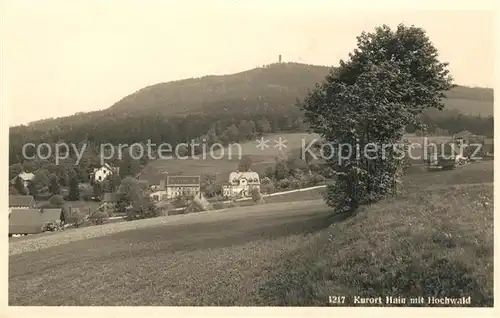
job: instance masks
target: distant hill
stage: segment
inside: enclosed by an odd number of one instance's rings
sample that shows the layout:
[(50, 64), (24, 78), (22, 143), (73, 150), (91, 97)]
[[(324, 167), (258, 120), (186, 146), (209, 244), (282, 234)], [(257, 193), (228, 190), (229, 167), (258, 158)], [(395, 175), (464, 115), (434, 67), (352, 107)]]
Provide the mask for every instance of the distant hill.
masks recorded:
[[(314, 88), (315, 84), (324, 80), (330, 69), (329, 67), (292, 63), (283, 63), (279, 64), (272, 64), (263, 68), (258, 68), (231, 75), (213, 76), (162, 83), (146, 87), (122, 99), (108, 109), (112, 111), (118, 111), (132, 112), (153, 110), (168, 115), (219, 110), (228, 105), (237, 106), (230, 101), (241, 100), (247, 104), (252, 101), (254, 105), (259, 105), (263, 99), (276, 100), (287, 104), (292, 103), (298, 98), (303, 98), (310, 89)], [(449, 92), (446, 102), (446, 108), (459, 111), (465, 114), (488, 116), (493, 114), (493, 89), (487, 88), (474, 88), (458, 86)]]
[[(164, 117), (197, 113), (207, 113), (214, 115), (221, 113), (243, 113), (260, 108), (287, 108), (291, 110), (297, 98), (302, 99), (315, 84), (324, 80), (330, 69), (329, 67), (294, 63), (279, 63), (234, 74), (187, 79), (152, 85), (144, 88), (123, 98), (107, 109), (99, 111), (80, 113), (71, 116), (43, 119), (29, 124), (37, 130), (51, 129), (59, 125), (72, 125), (97, 120), (102, 117), (110, 116), (116, 118), (127, 116), (157, 114)], [(487, 116), (493, 115), (493, 88), (484, 88), (457, 86), (448, 93), (448, 98), (445, 102), (446, 108), (450, 110), (455, 110), (464, 114)]]
[[(327, 67), (293, 63), (279, 63), (242, 72), (236, 74), (188, 79), (152, 85), (125, 97), (107, 109), (64, 117), (40, 120), (27, 125), (11, 127), (9, 137), (9, 160), (13, 163), (21, 161), (22, 147), (25, 143), (54, 142), (64, 141), (70, 143), (90, 142), (95, 144), (110, 143), (114, 144), (144, 142), (150, 139), (156, 142), (166, 142), (175, 144), (196, 138), (210, 135), (213, 140), (219, 139), (223, 142), (248, 140), (254, 138), (255, 134), (271, 132), (303, 132), (307, 129), (302, 113), (296, 105), (297, 99), (301, 100), (318, 83), (322, 82), (331, 69)], [(493, 118), (477, 118), (469, 116), (458, 116), (461, 114), (488, 116), (493, 115), (493, 89), (458, 86), (449, 92), (445, 103), (447, 111), (428, 110), (425, 120), (431, 132), (437, 128), (444, 129), (451, 133), (468, 130), (478, 134), (492, 135)]]

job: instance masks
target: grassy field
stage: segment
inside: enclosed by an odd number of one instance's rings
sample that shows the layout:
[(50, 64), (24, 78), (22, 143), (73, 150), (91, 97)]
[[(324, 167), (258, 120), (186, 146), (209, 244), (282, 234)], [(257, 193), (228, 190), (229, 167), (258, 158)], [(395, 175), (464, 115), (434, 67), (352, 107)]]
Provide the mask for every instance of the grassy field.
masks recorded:
[[(243, 156), (247, 155), (252, 157), (253, 165), (252, 169), (262, 174), (264, 173), (267, 167), (274, 165), (276, 156), (294, 150), (300, 149), (302, 145), (302, 140), (306, 145), (315, 138), (315, 135), (304, 133), (285, 133), (265, 136), (263, 137), (269, 140), (267, 149), (265, 146), (263, 149), (257, 148), (257, 144), (256, 140), (248, 141), (241, 143), (241, 151), (235, 146), (222, 150), (214, 151), (215, 158), (223, 157), (220, 159), (213, 159), (208, 156), (205, 160), (200, 155), (199, 159), (188, 159), (184, 160), (176, 159), (171, 159), (155, 160), (149, 163), (144, 169), (139, 178), (143, 180), (150, 180), (159, 184), (160, 179), (165, 178), (166, 171), (171, 175), (183, 174), (184, 175), (207, 175), (216, 174), (218, 182), (223, 183), (228, 182), (229, 173), (237, 170), (239, 159), (239, 154)], [(276, 147), (275, 140), (281, 137), (285, 141), (286, 148), (281, 151)]]
[(408, 175), (405, 181), (406, 189), (402, 195), (364, 208), (357, 216), (345, 219), (332, 217), (322, 201), (294, 196), (300, 202), (276, 203), (189, 215), (167, 217), (168, 223), (65, 244), (9, 257), (9, 305), (327, 305), (328, 295), (347, 296), (346, 302), (352, 302), (352, 295), (365, 296), (472, 296), (472, 306), (491, 306), (493, 302), (493, 162), (484, 162), (449, 171)]
[(326, 231), (309, 240), (281, 262), (268, 269), (272, 274), (259, 289), (256, 302), (261, 304), (302, 305), (325, 305), (329, 295), (346, 296), (345, 305), (353, 305), (353, 296), (372, 297), (384, 296), (403, 297), (429, 296), (442, 297), (471, 297), (472, 306), (493, 306), (493, 184), (475, 184), (436, 188), (380, 203), (368, 208), (352, 219), (333, 225)]
[[(183, 174), (184, 175), (207, 175), (216, 174), (218, 183), (225, 183), (228, 181), (229, 173), (237, 169), (239, 160), (238, 155), (239, 151), (237, 147), (233, 146), (230, 151), (226, 148), (222, 151), (214, 151), (216, 158), (220, 156), (222, 159), (213, 159), (207, 156), (207, 158), (179, 160), (175, 159), (154, 160), (145, 167), (139, 178), (143, 180), (150, 180), (151, 182), (159, 184), (160, 180), (166, 176), (166, 172), (171, 175)], [(248, 155), (252, 157), (253, 163), (253, 170), (263, 174), (267, 167), (274, 165), (276, 156), (280, 155), (281, 153), (298, 155), (302, 146), (307, 145), (315, 139), (319, 139), (318, 135), (305, 133), (286, 133), (282, 134), (274, 134), (263, 137), (270, 141), (266, 144), (270, 147), (262, 149), (258, 148), (256, 140), (249, 141), (241, 143), (241, 155)], [(452, 137), (444, 136), (432, 136), (427, 138), (427, 143), (448, 141)], [(423, 139), (411, 134), (405, 136), (409, 141), (418, 144), (422, 144)], [(286, 147), (280, 151), (276, 146), (276, 141), (281, 137), (285, 142)], [(418, 156), (423, 157), (423, 148), (416, 147), (412, 152), (412, 156)], [(422, 160), (415, 160), (414, 163), (422, 163)]]

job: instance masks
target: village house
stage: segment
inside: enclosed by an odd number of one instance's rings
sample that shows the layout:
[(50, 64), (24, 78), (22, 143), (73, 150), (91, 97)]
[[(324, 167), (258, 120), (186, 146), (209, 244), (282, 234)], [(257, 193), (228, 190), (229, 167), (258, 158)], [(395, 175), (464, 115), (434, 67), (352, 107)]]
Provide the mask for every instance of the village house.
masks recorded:
[(453, 135), (453, 139), (455, 143), (462, 143), (465, 145), (467, 145), (479, 141), (477, 140), (484, 136), (478, 136), (466, 130), (465, 130)]
[(34, 208), (36, 206), (36, 202), (33, 196), (29, 195), (10, 195), (9, 198), (9, 208), (26, 209)]
[(27, 234), (38, 233), (42, 230), (41, 226), (43, 225), (40, 221), (41, 214), (36, 207), (36, 202), (33, 196), (27, 195), (9, 195), (9, 209), (8, 213), (9, 223), (9, 236), (16, 234)]
[(169, 199), (173, 199), (180, 196), (185, 195), (197, 195), (201, 192), (200, 180), (200, 176), (167, 176), (166, 186), (167, 198)]
[(96, 182), (102, 182), (111, 176), (119, 173), (119, 169), (118, 167), (114, 167), (107, 163), (98, 168), (94, 168), (91, 178)]
[(158, 189), (150, 194), (150, 199), (157, 202), (165, 200), (167, 196), (167, 194), (166, 190), (164, 190)]
[(180, 196), (187, 195), (199, 195), (201, 190), (200, 185), (200, 176), (167, 176), (165, 180), (160, 181), (160, 185), (157, 187), (157, 191), (150, 194), (150, 198), (155, 201), (161, 201), (167, 199), (174, 199)]
[(61, 212), (61, 208), (40, 209), (36, 207), (36, 203), (33, 196), (25, 195), (11, 195), (9, 198), (9, 237), (15, 234), (34, 234), (44, 232), (46, 224), (54, 222), (56, 223), (60, 221)]
[(230, 173), (228, 185), (223, 186), (223, 197), (232, 197), (239, 196), (246, 197), (251, 195), (251, 188), (260, 188), (261, 184), (259, 174), (256, 172), (249, 171), (247, 172), (239, 172), (238, 171)]
[(29, 183), (33, 180), (35, 176), (33, 173), (21, 172), (20, 174), (15, 177), (10, 181), (13, 186), (16, 182), (18, 178), (21, 179), (25, 187), (28, 187)]

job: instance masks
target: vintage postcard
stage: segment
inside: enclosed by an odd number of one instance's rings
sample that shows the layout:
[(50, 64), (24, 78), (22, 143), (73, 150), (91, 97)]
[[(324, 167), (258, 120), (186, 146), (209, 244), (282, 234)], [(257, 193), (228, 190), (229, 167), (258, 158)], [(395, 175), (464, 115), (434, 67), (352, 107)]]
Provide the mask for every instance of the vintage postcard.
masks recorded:
[(140, 315), (169, 307), (179, 314), (200, 307), (194, 315), (206, 315), (217, 308), (257, 315), (256, 307), (267, 307), (277, 314), (317, 316), (372, 314), (381, 310), (400, 310), (398, 317), (416, 309), (449, 310), (494, 309), (494, 8), (478, 1), (477, 8), (450, 4), (440, 7), (361, 2), (348, 5), (333, 1), (224, 1), (3, 1), (2, 6), (2, 92), (7, 146), (4, 151), (5, 219), (8, 256), (8, 312), (55, 317), (67, 309), (73, 315)]

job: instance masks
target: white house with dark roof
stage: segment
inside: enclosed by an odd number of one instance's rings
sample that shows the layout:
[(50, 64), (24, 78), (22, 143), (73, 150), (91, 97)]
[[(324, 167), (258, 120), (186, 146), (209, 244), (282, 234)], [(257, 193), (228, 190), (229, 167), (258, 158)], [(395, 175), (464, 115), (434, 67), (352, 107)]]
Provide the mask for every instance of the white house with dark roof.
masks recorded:
[(18, 178), (21, 179), (25, 187), (28, 187), (29, 183), (33, 180), (35, 176), (33, 173), (21, 172), (20, 174), (15, 177), (11, 180), (11, 184), (15, 184)]
[(92, 177), (95, 182), (102, 182), (104, 181), (111, 176), (119, 173), (119, 169), (118, 167), (114, 167), (109, 164), (105, 163), (105, 164), (98, 168), (94, 168), (93, 172)]
[(230, 172), (228, 185), (223, 186), (223, 196), (228, 197), (241, 196), (245, 197), (250, 196), (252, 188), (260, 188), (261, 183), (259, 175), (257, 172), (250, 171), (246, 172), (240, 172), (236, 171), (231, 173)]

